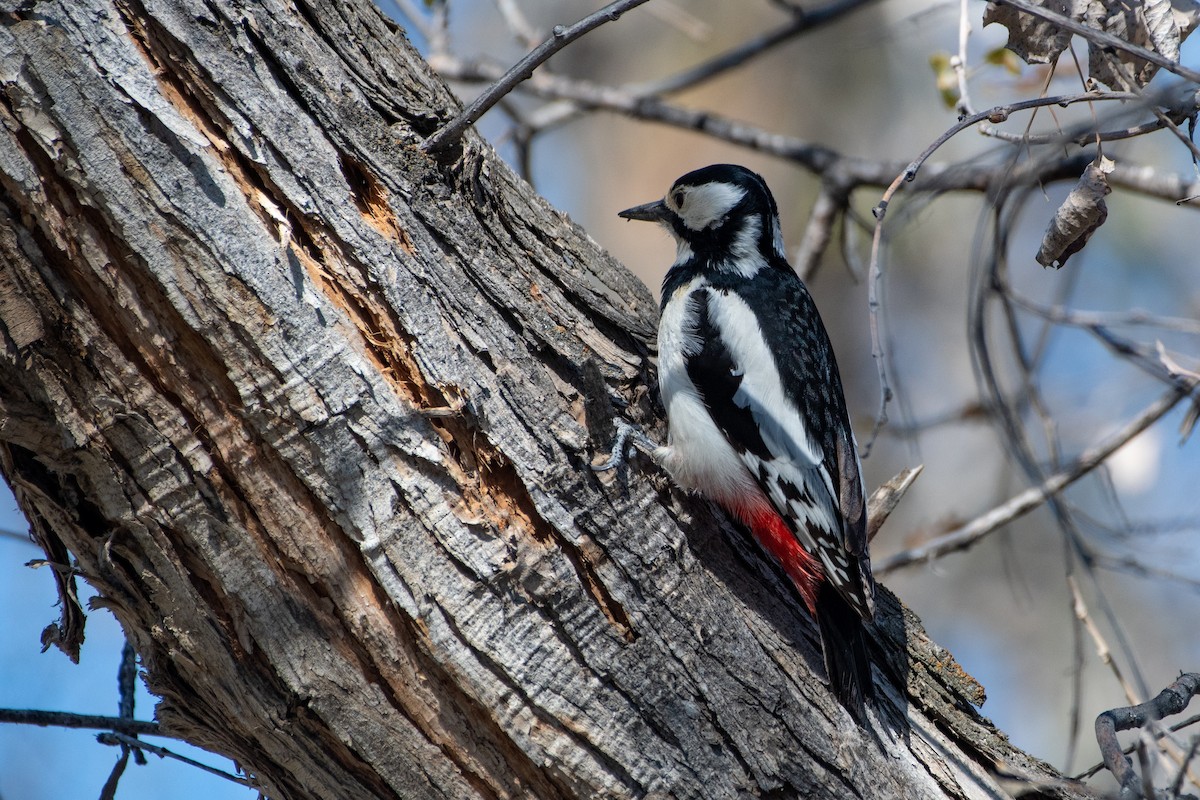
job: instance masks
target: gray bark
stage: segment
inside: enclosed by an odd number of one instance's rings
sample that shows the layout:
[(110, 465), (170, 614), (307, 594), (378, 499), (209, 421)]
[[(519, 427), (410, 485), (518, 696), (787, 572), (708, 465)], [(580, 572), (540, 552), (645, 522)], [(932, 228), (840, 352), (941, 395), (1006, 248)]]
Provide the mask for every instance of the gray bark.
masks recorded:
[[(69, 594), (68, 559), (120, 621), (141, 657), (163, 726), (189, 741), (236, 759), (272, 798), (869, 797), (1002, 797), (1014, 775), (1045, 796), (1084, 796), (1009, 743), (970, 707), (982, 692), (885, 590), (875, 648), (882, 701), (871, 734), (858, 729), (824, 686), (813, 626), (780, 574), (708, 504), (682, 496), (644, 462), (623, 479), (587, 468), (609, 441), (614, 408), (655, 428), (650, 392), (655, 305), (649, 291), (508, 170), (478, 137), (436, 161), (417, 147), (458, 105), (397, 29), (365, 0), (71, 0), (13, 3), (0, 4), (0, 329), (0, 464)], [(47, 631), (69, 653), (83, 631), (73, 616)]]

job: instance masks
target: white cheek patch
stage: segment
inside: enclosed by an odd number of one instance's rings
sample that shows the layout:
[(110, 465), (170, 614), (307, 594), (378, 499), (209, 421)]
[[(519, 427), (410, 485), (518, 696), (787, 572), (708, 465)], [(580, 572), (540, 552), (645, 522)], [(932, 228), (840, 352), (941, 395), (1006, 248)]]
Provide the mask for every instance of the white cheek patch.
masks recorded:
[(725, 218), (746, 194), (745, 190), (735, 185), (727, 183), (709, 183), (694, 187), (687, 191), (683, 206), (680, 212), (680, 218), (687, 227), (693, 230), (702, 230)]

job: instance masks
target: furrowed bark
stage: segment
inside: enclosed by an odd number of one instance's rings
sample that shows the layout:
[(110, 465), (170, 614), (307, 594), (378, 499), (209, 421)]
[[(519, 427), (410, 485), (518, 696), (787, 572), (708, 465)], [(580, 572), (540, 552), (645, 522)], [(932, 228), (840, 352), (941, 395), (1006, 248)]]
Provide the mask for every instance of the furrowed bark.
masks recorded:
[[(679, 495), (646, 463), (623, 478), (589, 470), (617, 411), (654, 427), (652, 351), (655, 305), (649, 291), (512, 174), (473, 133), (453, 152), (430, 157), (418, 145), (459, 107), (397, 29), (366, 1), (67, 0), (0, 5), (0, 332), (0, 465), (69, 593), (71, 564), (118, 618), (140, 654), (166, 729), (234, 759), (274, 798), (873, 797), (1002, 797), (996, 761), (1044, 796), (1085, 796), (1009, 743), (971, 708), (981, 691), (884, 591), (877, 651), (885, 723), (874, 737), (859, 730), (823, 686), (812, 625), (778, 573), (708, 505)], [(51, 634), (69, 652), (82, 630), (67, 619)]]

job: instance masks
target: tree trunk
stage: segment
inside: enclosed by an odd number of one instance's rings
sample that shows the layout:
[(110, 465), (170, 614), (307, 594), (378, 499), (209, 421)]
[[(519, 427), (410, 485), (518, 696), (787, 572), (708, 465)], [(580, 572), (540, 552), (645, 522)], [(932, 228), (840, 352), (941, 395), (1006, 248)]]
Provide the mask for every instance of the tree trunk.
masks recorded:
[[(982, 693), (885, 590), (874, 648), (881, 701), (871, 734), (857, 728), (824, 686), (813, 626), (781, 575), (710, 505), (682, 495), (645, 462), (622, 475), (594, 475), (588, 465), (610, 442), (614, 410), (656, 427), (650, 394), (655, 303), (647, 290), (512, 173), (477, 136), (436, 160), (417, 148), (458, 106), (399, 31), (366, 0), (5, 0), (0, 6), (0, 331), (0, 464), (69, 595), (74, 572), (94, 586), (137, 647), (165, 729), (239, 762), (271, 798), (1004, 797), (994, 763), (1047, 796), (1085, 796), (1009, 743), (970, 707)], [(46, 634), (70, 653), (83, 631), (70, 613)]]

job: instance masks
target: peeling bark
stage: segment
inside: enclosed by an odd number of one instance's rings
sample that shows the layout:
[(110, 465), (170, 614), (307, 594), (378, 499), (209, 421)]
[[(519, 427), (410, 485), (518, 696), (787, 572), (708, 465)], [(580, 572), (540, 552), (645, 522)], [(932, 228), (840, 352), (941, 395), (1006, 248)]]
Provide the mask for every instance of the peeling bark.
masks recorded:
[[(871, 735), (856, 727), (823, 685), (812, 625), (780, 574), (709, 505), (677, 494), (649, 466), (629, 482), (587, 468), (608, 443), (614, 408), (654, 428), (651, 361), (655, 305), (647, 290), (509, 171), (474, 134), (439, 162), (416, 147), (457, 105), (398, 30), (365, 1), (47, 0), (0, 5), (0, 331), (0, 465), (53, 562), (65, 567), (66, 551), (135, 644), (168, 730), (237, 761), (276, 798), (872, 797), (1001, 798), (1013, 776), (1046, 797), (1086, 796), (1019, 751), (973, 709), (982, 691), (884, 590), (875, 648), (882, 705)], [(71, 620), (57, 630), (66, 649), (82, 634)]]

